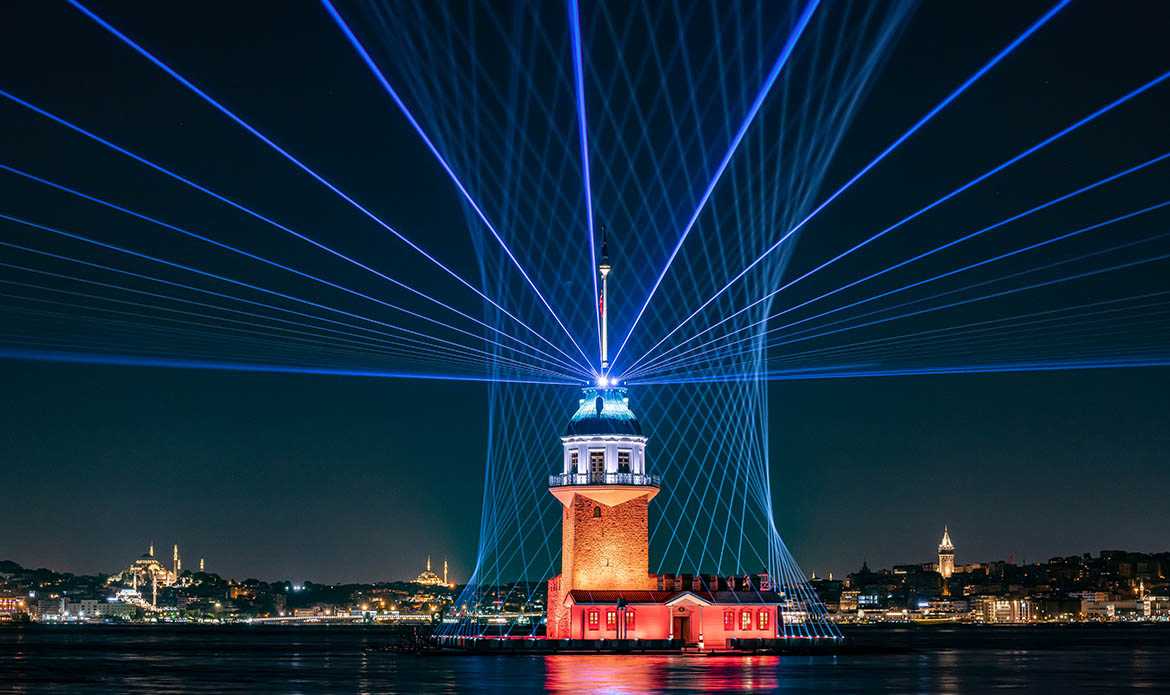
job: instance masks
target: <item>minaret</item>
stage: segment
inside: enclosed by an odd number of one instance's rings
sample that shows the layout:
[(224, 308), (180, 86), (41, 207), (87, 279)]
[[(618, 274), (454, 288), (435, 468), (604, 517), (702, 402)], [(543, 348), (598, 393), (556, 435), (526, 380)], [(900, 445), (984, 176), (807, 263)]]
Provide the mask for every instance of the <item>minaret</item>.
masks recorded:
[(152, 541), (149, 545), (148, 555), (151, 557), (155, 557), (155, 550), (153, 542)]
[(609, 368), (608, 353), (608, 341), (607, 318), (608, 301), (607, 290), (607, 277), (611, 269), (608, 258), (607, 233), (603, 226), (603, 238), (600, 263), (598, 268), (601, 278), (601, 290), (598, 302), (601, 337), (601, 367), (603, 371)]
[(157, 575), (156, 571), (151, 573), (152, 587), (152, 606), (157, 607)]
[(177, 581), (181, 571), (181, 562), (179, 548), (178, 544), (173, 544), (173, 555), (172, 560), (173, 568), (173, 572)]
[(443, 566), (443, 581), (444, 585), (449, 585), (448, 578), (448, 563), (446, 559), (444, 559)]
[(205, 569), (205, 567), (204, 558), (200, 557), (198, 565), (200, 573), (204, 573)]
[(431, 571), (431, 558), (428, 554), (426, 562), (426, 571), (429, 572)]
[(948, 579), (953, 575), (954, 567), (955, 549), (950, 538), (948, 528), (944, 525), (944, 533), (938, 548), (938, 570), (944, 579)]

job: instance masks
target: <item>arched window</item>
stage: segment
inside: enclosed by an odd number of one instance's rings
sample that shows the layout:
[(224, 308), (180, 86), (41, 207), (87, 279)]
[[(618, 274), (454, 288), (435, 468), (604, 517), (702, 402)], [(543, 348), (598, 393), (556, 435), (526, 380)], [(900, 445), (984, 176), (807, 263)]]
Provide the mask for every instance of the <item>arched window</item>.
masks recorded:
[(752, 611), (749, 609), (743, 609), (740, 614), (740, 630), (752, 630)]
[(735, 613), (731, 610), (726, 610), (723, 615), (723, 626), (725, 631), (734, 631), (735, 627)]
[(578, 473), (578, 466), (579, 452), (575, 449), (570, 452), (570, 466), (569, 473), (574, 475)]
[(593, 518), (601, 518), (601, 511), (600, 506), (595, 506), (593, 512)]
[(589, 630), (597, 630), (599, 627), (599, 617), (600, 619), (599, 609), (589, 609), (587, 613), (587, 619)]
[(627, 631), (635, 629), (635, 613), (633, 609), (627, 608), (625, 612), (625, 626)]
[(757, 622), (758, 630), (765, 630), (769, 629), (770, 623), (770, 613), (768, 609), (762, 608), (758, 610)]

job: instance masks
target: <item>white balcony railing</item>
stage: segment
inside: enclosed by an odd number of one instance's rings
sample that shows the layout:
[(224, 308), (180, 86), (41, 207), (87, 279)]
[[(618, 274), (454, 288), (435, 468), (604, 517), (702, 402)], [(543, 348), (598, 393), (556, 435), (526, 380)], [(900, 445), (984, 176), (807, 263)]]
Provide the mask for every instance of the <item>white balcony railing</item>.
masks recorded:
[(607, 473), (601, 474), (579, 473), (569, 473), (549, 476), (549, 487), (555, 487), (577, 485), (621, 485), (644, 486), (660, 486), (660, 476), (634, 473)]

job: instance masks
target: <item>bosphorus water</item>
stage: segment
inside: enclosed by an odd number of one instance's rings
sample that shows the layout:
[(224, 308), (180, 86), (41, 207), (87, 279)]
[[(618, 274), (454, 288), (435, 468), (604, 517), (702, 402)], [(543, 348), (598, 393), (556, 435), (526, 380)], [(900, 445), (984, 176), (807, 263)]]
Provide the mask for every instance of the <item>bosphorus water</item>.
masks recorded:
[(677, 693), (803, 691), (930, 693), (1045, 692), (1170, 691), (1170, 625), (1086, 625), (999, 627), (959, 626), (854, 628), (848, 633), (853, 644), (880, 647), (876, 652), (836, 656), (620, 656), (598, 655), (521, 656), (425, 656), (400, 654), (388, 649), (397, 638), (383, 628), (316, 627), (84, 626), (32, 626), (0, 629), (0, 693), (378, 693), (538, 692)]

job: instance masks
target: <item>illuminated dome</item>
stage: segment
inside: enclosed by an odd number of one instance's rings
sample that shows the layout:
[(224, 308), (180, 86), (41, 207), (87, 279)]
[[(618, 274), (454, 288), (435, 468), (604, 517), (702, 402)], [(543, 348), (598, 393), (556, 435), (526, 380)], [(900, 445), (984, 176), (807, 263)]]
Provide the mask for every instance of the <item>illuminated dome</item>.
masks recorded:
[(564, 436), (569, 437), (596, 435), (643, 436), (640, 424), (630, 409), (627, 389), (623, 387), (588, 387), (583, 389), (583, 396), (579, 402), (579, 408), (570, 419)]
[(444, 559), (443, 568), (445, 574), (441, 577), (431, 569), (431, 560), (428, 555), (425, 569), (415, 578), (414, 583), (430, 586), (449, 586), (447, 580), (447, 563)]

